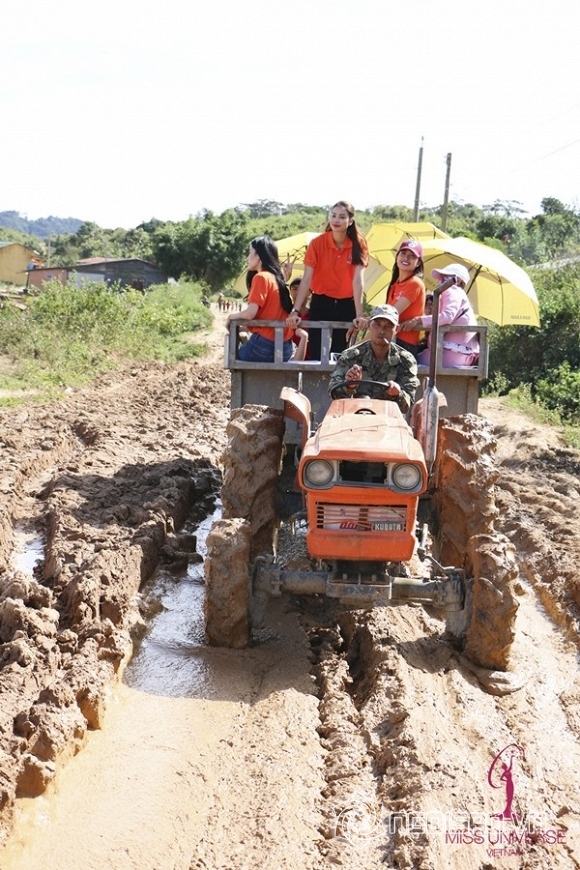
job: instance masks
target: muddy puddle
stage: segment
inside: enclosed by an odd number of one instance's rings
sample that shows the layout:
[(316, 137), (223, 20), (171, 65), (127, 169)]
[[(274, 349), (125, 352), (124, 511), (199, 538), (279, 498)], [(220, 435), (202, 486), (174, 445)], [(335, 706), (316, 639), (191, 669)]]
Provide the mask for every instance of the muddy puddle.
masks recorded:
[[(211, 696), (213, 683), (211, 670), (204, 654), (204, 625), (203, 612), (204, 590), (204, 564), (201, 559), (189, 564), (180, 571), (159, 569), (151, 580), (146, 583), (140, 593), (145, 613), (149, 614), (149, 620), (144, 634), (135, 647), (133, 656), (124, 673), (124, 682), (132, 689), (170, 697)], [(196, 536), (198, 556), (204, 558), (206, 553), (206, 539), (213, 522), (221, 517), (221, 505), (218, 504), (213, 512), (195, 527), (186, 525), (182, 533)]]
[[(203, 655), (205, 645), (203, 608), (204, 596), (204, 560), (206, 553), (206, 538), (214, 521), (221, 517), (221, 503), (218, 502), (213, 512), (199, 523), (187, 523), (181, 531), (182, 536), (196, 538), (196, 557), (179, 569), (159, 568), (140, 590), (141, 610), (145, 620), (141, 633), (135, 643), (132, 657), (122, 674), (125, 684), (135, 690), (171, 697), (195, 696), (211, 694), (211, 674)], [(14, 532), (13, 569), (32, 577), (36, 568), (45, 559), (45, 539), (36, 532), (18, 526)]]
[(38, 563), (43, 561), (45, 557), (45, 541), (43, 537), (34, 531), (27, 530), (26, 528), (17, 526), (14, 531), (14, 547), (12, 553), (12, 566), (14, 570), (33, 576), (34, 569)]
[[(192, 846), (199, 838), (204, 812), (183, 813), (183, 802), (194, 804), (204, 786), (198, 771), (208, 753), (218, 753), (232, 721), (232, 712), (225, 698), (237, 699), (237, 692), (248, 692), (226, 652), (209, 650), (204, 644), (203, 607), (204, 559), (197, 558), (179, 570), (160, 568), (140, 592), (146, 617), (144, 629), (121, 681), (108, 695), (105, 728), (87, 734), (82, 751), (62, 768), (44, 794), (36, 798), (17, 800), (15, 826), (0, 856), (0, 870), (38, 870), (58, 866), (65, 870), (81, 867), (85, 870), (189, 867)], [(44, 541), (39, 537), (19, 530), (13, 565), (29, 575), (43, 557)], [(180, 534), (195, 535), (198, 558), (205, 555), (205, 540), (213, 521), (221, 516), (220, 504), (197, 525), (185, 525)]]

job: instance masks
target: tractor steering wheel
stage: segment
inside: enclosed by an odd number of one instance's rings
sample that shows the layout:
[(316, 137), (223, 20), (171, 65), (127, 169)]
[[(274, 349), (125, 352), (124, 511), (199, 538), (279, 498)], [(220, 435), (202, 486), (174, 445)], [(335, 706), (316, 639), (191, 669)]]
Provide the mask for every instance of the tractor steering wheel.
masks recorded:
[[(331, 396), (333, 399), (340, 398), (344, 398), (335, 395), (335, 391), (343, 387), (347, 387), (354, 384), (358, 386), (363, 385), (369, 385), (381, 387), (386, 391), (389, 387), (388, 383), (377, 381), (370, 379), (363, 379), (355, 380), (351, 379), (349, 380), (345, 380), (335, 384), (331, 391)], [(385, 400), (394, 400), (395, 397), (384, 396)], [(353, 393), (353, 397), (355, 397)]]

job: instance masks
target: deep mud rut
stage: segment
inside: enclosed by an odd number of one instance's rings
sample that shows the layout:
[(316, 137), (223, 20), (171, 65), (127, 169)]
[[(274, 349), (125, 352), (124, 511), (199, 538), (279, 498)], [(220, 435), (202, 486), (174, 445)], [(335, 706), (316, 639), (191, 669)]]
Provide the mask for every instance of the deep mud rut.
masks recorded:
[[(203, 361), (171, 367), (150, 365), (105, 378), (51, 406), (0, 410), (0, 770), (1, 870), (42, 870), (46, 867), (129, 870), (219, 870), (229, 868), (437, 868), (568, 868), (580, 866), (580, 681), (578, 677), (580, 520), (580, 454), (564, 447), (555, 430), (535, 424), (490, 399), (479, 410), (495, 424), (499, 469), (495, 529), (509, 537), (517, 557), (515, 640), (504, 684), (453, 647), (440, 620), (419, 606), (340, 613), (319, 602), (282, 599), (272, 603), (257, 642), (245, 651), (204, 647), (201, 639), (199, 606), (180, 637), (166, 638), (157, 645), (155, 677), (135, 677), (129, 660), (133, 642), (154, 610), (143, 584), (159, 561), (170, 585), (184, 583), (184, 565), (200, 561), (190, 529), (214, 507), (228, 415), (228, 375), (220, 367), (219, 332), (209, 339), (213, 350)], [(33, 546), (41, 559), (32, 577), (21, 550)]]

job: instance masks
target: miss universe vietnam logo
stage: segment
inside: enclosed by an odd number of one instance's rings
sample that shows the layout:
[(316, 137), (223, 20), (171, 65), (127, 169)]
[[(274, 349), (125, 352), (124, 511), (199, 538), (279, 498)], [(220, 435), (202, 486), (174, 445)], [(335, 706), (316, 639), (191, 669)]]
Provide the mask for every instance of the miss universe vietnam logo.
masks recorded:
[(493, 818), (506, 821), (518, 822), (521, 818), (521, 813), (517, 813), (514, 809), (515, 790), (514, 779), (514, 763), (516, 759), (525, 759), (525, 752), (522, 746), (512, 743), (503, 748), (494, 758), (488, 770), (488, 783), (493, 789), (504, 790), (504, 806), (501, 812), (494, 813)]

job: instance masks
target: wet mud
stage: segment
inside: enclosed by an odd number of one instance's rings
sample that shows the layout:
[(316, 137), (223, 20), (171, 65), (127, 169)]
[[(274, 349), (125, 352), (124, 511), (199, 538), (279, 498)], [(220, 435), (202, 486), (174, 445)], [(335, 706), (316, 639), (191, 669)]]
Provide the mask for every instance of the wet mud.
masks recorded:
[[(200, 558), (194, 524), (214, 509), (226, 466), (229, 382), (216, 354), (199, 363), (142, 366), (105, 378), (51, 406), (0, 409), (0, 817), (2, 870), (37, 870), (49, 866), (98, 868), (176, 870), (235, 868), (442, 868), (568, 868), (580, 865), (580, 697), (577, 566), (580, 554), (580, 454), (565, 447), (555, 430), (534, 424), (492, 399), (481, 402), (482, 420), (450, 422), (445, 434), (448, 459), (438, 471), (453, 496), (439, 506), (445, 521), (436, 543), (442, 560), (452, 562), (460, 551), (475, 579), (472, 614), (483, 624), (452, 626), (418, 605), (342, 612), (324, 601), (284, 596), (268, 605), (264, 629), (245, 650), (205, 646), (200, 611), (169, 650), (160, 683), (129, 676), (143, 654), (154, 654), (155, 603), (147, 594), (147, 582), (159, 567), (175, 579)], [(464, 490), (464, 463), (476, 466), (476, 487)], [(26, 562), (22, 534), (35, 544)]]

